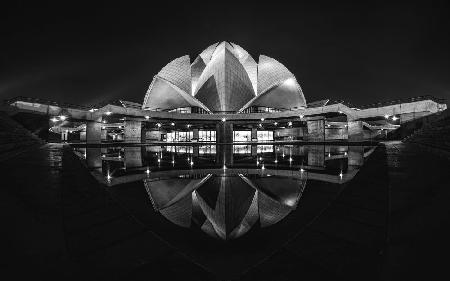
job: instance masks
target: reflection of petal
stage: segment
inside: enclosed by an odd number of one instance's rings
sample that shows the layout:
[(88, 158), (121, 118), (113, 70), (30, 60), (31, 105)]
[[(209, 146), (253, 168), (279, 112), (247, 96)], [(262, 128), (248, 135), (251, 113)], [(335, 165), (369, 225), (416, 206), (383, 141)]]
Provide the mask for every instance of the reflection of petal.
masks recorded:
[(258, 201), (260, 221), (261, 227), (266, 227), (274, 224), (280, 221), (290, 213), (293, 209), (285, 205), (281, 204), (277, 201), (264, 194), (263, 192), (259, 192), (258, 197)]
[(250, 179), (241, 174), (239, 176), (251, 186), (257, 190), (258, 190), (258, 202), (260, 222), (262, 227), (270, 226), (280, 221), (290, 213), (297, 205), (306, 184), (306, 180), (300, 180), (287, 178), (271, 177), (267, 177), (252, 179)]
[[(199, 189), (195, 191), (195, 197), (198, 204), (217, 235), (223, 239), (227, 239), (235, 237), (248, 231), (257, 220), (257, 202), (255, 198), (255, 190), (249, 187), (244, 181), (237, 177), (218, 176), (211, 179)], [(219, 187), (218, 193), (214, 192), (208, 192)]]
[(190, 196), (185, 196), (183, 199), (179, 200), (175, 203), (168, 207), (160, 210), (161, 214), (170, 221), (175, 224), (184, 227), (190, 227), (191, 223), (192, 211), (192, 200)]
[(255, 192), (252, 202), (249, 208), (247, 213), (239, 226), (234, 229), (230, 234), (230, 238), (237, 238), (243, 235), (249, 231), (258, 220), (259, 216), (258, 211), (258, 194), (259, 193)]
[(184, 179), (174, 178), (170, 179), (153, 181), (149, 180), (144, 180), (145, 187), (149, 196), (153, 203), (155, 209), (160, 210), (166, 208), (180, 200), (190, 194), (194, 190), (201, 186), (211, 175), (208, 175), (202, 179)]

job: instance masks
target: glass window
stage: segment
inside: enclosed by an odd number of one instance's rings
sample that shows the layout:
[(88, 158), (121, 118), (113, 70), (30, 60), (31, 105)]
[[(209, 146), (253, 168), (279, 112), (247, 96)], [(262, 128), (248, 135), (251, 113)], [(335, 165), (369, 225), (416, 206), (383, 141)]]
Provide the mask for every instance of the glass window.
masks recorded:
[(273, 131), (257, 131), (257, 137), (258, 141), (273, 141)]
[(216, 139), (216, 131), (212, 131), (200, 130), (199, 133), (199, 141), (203, 141), (214, 142)]
[(233, 134), (233, 141), (236, 142), (250, 142), (251, 140), (251, 131), (234, 131)]
[(250, 154), (251, 152), (251, 145), (233, 145), (233, 153), (236, 154)]
[(274, 150), (272, 145), (258, 145), (257, 148), (257, 153), (260, 153), (273, 152)]

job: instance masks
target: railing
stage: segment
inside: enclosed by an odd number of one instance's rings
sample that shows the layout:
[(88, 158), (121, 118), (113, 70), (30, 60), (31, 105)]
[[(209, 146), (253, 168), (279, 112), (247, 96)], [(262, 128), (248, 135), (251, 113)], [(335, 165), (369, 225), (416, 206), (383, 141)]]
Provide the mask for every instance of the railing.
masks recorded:
[(357, 108), (364, 109), (373, 108), (399, 104), (406, 103), (408, 103), (420, 101), (430, 100), (440, 104), (444, 104), (446, 100), (441, 98), (437, 98), (431, 95), (422, 95), (424, 96), (420, 96), (408, 98), (404, 98), (393, 100), (374, 103), (365, 105), (359, 107)]
[(32, 103), (36, 103), (64, 108), (68, 108), (86, 110), (88, 110), (92, 107), (90, 107), (74, 104), (62, 102), (47, 100), (39, 98), (35, 98), (19, 96), (11, 99), (5, 100), (5, 104), (11, 105), (17, 102), (21, 101), (22, 102)]

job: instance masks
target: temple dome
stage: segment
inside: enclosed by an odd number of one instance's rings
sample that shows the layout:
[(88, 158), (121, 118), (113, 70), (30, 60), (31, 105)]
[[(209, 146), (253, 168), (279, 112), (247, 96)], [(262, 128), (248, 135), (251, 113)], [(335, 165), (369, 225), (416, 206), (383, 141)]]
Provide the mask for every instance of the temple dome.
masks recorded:
[(154, 77), (145, 97), (142, 109), (153, 110), (168, 110), (185, 107), (199, 107), (210, 113), (232, 113), (241, 112), (247, 108), (254, 106), (275, 108), (282, 110), (289, 110), (301, 108), (307, 105), (301, 88), (293, 74), (283, 65), (274, 59), (261, 55), (258, 64), (248, 52), (238, 45), (225, 42), (213, 44), (200, 53), (191, 64), (189, 56), (184, 56), (174, 60), (167, 65)]

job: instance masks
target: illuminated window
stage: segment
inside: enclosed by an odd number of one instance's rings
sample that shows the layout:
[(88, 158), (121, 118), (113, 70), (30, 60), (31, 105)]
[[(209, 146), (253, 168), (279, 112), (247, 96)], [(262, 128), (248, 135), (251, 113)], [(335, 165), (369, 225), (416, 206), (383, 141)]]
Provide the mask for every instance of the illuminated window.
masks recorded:
[(176, 131), (168, 133), (167, 134), (167, 141), (170, 142), (175, 142), (180, 141), (182, 142), (187, 141), (191, 141), (193, 137), (193, 132), (191, 131), (186, 132), (184, 131)]
[(257, 135), (258, 141), (273, 141), (273, 131), (257, 131)]
[(250, 142), (251, 140), (251, 131), (234, 131), (233, 134), (233, 141), (236, 142)]
[(208, 130), (209, 131), (203, 130), (199, 130), (199, 141), (208, 142), (215, 142), (216, 140), (216, 131)]
[(251, 152), (251, 145), (233, 145), (233, 153), (236, 154), (250, 154)]
[(204, 145), (199, 147), (199, 154), (215, 154), (216, 152), (216, 146), (214, 145)]
[(257, 148), (257, 153), (260, 153), (273, 152), (274, 150), (272, 145), (258, 145)]

